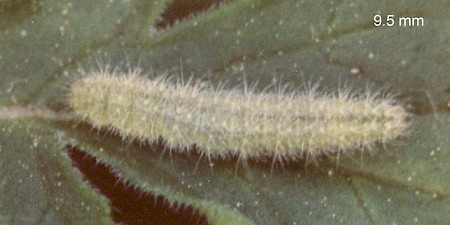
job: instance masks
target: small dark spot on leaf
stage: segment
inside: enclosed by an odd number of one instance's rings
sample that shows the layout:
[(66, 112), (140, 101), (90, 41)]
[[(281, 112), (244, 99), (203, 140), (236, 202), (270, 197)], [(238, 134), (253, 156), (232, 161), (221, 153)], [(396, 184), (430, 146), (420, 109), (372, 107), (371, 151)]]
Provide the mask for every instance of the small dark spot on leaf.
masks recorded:
[(398, 97), (403, 100), (407, 105), (408, 111), (416, 115), (425, 115), (433, 112), (433, 106), (426, 94), (427, 93), (421, 92), (413, 92), (409, 93), (404, 93), (406, 94)]

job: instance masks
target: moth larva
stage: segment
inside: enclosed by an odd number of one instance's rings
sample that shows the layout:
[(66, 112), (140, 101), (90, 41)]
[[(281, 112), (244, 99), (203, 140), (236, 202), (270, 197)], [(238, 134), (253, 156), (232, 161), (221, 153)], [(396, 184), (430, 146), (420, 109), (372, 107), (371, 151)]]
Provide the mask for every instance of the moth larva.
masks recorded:
[(195, 144), (201, 152), (209, 157), (224, 157), (228, 155), (238, 155), (243, 159), (270, 156), (295, 159), (306, 155), (310, 157), (341, 151), (347, 153), (363, 148), (367, 148), (378, 142), (384, 143), (404, 134), (407, 130), (409, 113), (396, 101), (391, 98), (368, 93), (360, 96), (352, 96), (346, 91), (341, 91), (337, 94), (320, 94), (312, 90), (302, 93), (258, 93), (242, 91), (237, 89), (224, 90), (198, 85), (183, 84), (179, 82), (172, 83), (164, 78), (146, 79), (133, 75), (122, 74), (118, 75), (111, 74), (108, 70), (94, 72), (75, 82), (71, 87), (69, 95), (69, 104), (77, 114), (97, 127), (109, 127), (126, 137), (131, 137), (152, 141), (162, 137), (170, 147), (180, 147), (186, 149)]

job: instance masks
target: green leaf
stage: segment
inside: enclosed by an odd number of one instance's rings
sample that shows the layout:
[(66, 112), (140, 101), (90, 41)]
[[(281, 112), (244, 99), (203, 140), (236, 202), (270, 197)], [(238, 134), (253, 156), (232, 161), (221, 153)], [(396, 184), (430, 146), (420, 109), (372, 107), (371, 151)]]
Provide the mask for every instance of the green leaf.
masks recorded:
[(38, 121), (29, 119), (30, 120), (0, 121), (1, 132), (0, 139), (0, 212), (2, 224), (114, 224), (109, 215), (109, 207), (107, 201), (82, 180), (81, 176), (73, 170), (67, 159), (67, 155), (62, 150), (64, 146), (58, 139), (62, 133)]
[[(41, 122), (43, 129), (64, 131), (59, 142), (47, 135), (48, 145), (73, 144), (107, 164), (120, 176), (142, 190), (166, 197), (170, 201), (192, 205), (205, 214), (211, 224), (446, 224), (450, 221), (450, 164), (450, 142), (449, 87), (450, 5), (448, 1), (356, 1), (267, 1), (235, 0), (222, 7), (210, 10), (157, 33), (151, 28), (164, 6), (162, 2), (152, 8), (152, 4), (138, 1), (111, 3), (109, 7), (89, 7), (90, 1), (74, 2), (64, 15), (66, 4), (58, 2), (41, 4), (26, 1), (16, 12), (35, 12), (24, 19), (23, 13), (2, 14), (2, 18), (15, 18), (11, 24), (1, 24), (0, 52), (1, 84), (0, 105), (30, 104), (37, 107), (68, 111), (65, 86), (77, 78), (73, 73), (78, 64), (89, 70), (99, 57), (113, 66), (124, 67), (124, 62), (139, 66), (146, 72), (151, 70), (162, 71), (174, 69), (201, 79), (208, 79), (215, 84), (226, 81), (232, 86), (246, 80), (250, 83), (256, 82), (262, 88), (272, 83), (274, 79), (299, 87), (306, 82), (314, 83), (320, 80), (322, 90), (338, 90), (344, 84), (355, 92), (367, 91), (365, 86), (370, 85), (372, 91), (384, 90), (398, 94), (398, 99), (408, 103), (414, 115), (409, 135), (397, 142), (378, 145), (373, 153), (324, 157), (315, 165), (305, 166), (305, 162), (290, 162), (272, 167), (271, 162), (251, 161), (245, 166), (232, 159), (223, 160), (199, 158), (197, 153), (179, 153), (164, 151), (163, 146), (130, 143), (117, 136), (95, 131), (86, 123), (74, 127), (71, 121), (55, 122), (50, 118)], [(391, 13), (398, 20), (395, 26), (375, 27), (373, 16), (378, 14), (384, 17)], [(398, 26), (399, 17), (424, 17), (424, 26)], [(13, 146), (23, 135), (23, 130), (15, 126), (10, 138), (1, 139), (3, 145)], [(12, 213), (1, 208), (0, 221), (10, 218)], [(32, 159), (26, 155), (15, 156), (26, 158), (30, 164), (36, 163), (35, 154)], [(46, 136), (44, 131), (34, 130), (36, 136)], [(67, 165), (65, 158), (52, 163)], [(2, 171), (7, 171), (9, 165), (1, 163)], [(12, 189), (17, 197), (23, 193), (18, 189)], [(30, 145), (22, 142), (24, 151)], [(10, 147), (20, 153), (19, 147)]]
[[(149, 15), (155, 20), (164, 6), (163, 1), (104, 1), (100, 2), (84, 1), (24, 1), (0, 1), (0, 167), (0, 224), (114, 224), (110, 214), (110, 209), (105, 198), (95, 191), (82, 180), (82, 176), (72, 167), (63, 149), (67, 143), (60, 142), (56, 136), (62, 133), (49, 126), (48, 122), (58, 117), (47, 116), (51, 114), (48, 110), (33, 110), (27, 107), (5, 107), (9, 105), (31, 104), (39, 108), (53, 107), (55, 109), (65, 107), (65, 94), (58, 95), (66, 91), (65, 84), (60, 78), (69, 76), (64, 72), (66, 68), (78, 64), (77, 60), (89, 56), (92, 50), (117, 39), (125, 27), (131, 31), (133, 26), (125, 26), (130, 23), (137, 27), (150, 21), (135, 23), (138, 12), (150, 20)], [(48, 95), (59, 96), (59, 100), (48, 104), (43, 100)], [(20, 117), (44, 118), (44, 122), (38, 122), (33, 119), (21, 120)], [(141, 32), (140, 27), (134, 29), (136, 37)], [(46, 92), (51, 85), (52, 92)]]

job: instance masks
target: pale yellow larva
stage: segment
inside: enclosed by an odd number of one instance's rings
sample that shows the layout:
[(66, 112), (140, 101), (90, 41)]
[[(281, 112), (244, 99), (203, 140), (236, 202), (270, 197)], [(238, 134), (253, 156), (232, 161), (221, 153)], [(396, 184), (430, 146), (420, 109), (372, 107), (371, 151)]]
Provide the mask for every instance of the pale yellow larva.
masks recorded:
[(152, 141), (162, 137), (168, 146), (180, 149), (187, 149), (195, 144), (201, 152), (211, 158), (238, 155), (242, 159), (270, 156), (293, 159), (305, 156), (311, 157), (340, 151), (347, 153), (370, 147), (377, 142), (384, 143), (404, 134), (407, 130), (409, 113), (396, 101), (391, 98), (368, 94), (358, 97), (350, 96), (348, 92), (341, 91), (337, 94), (316, 94), (313, 90), (303, 93), (260, 93), (246, 92), (236, 89), (222, 90), (196, 85), (183, 84), (179, 82), (171, 83), (166, 78), (147, 79), (141, 78), (137, 75), (112, 74), (107, 70), (92, 73), (77, 81), (71, 86), (69, 94), (69, 104), (77, 114), (97, 127), (108, 127), (117, 131), (123, 136)]

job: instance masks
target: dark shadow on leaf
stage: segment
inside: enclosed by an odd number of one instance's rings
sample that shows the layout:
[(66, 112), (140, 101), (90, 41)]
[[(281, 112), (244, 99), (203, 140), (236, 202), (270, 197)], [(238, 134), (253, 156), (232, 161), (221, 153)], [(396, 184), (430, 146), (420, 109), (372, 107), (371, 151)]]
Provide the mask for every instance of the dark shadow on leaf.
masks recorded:
[(68, 146), (66, 150), (74, 165), (80, 171), (93, 187), (97, 188), (101, 193), (109, 199), (111, 207), (111, 215), (115, 222), (130, 225), (150, 224), (159, 225), (207, 225), (207, 219), (192, 207), (184, 204), (175, 204), (171, 205), (168, 200), (161, 196), (155, 196), (150, 193), (143, 191), (127, 182), (120, 179), (112, 171), (108, 166), (103, 163), (99, 162), (92, 156), (74, 147)]
[(214, 7), (217, 7), (222, 4), (226, 4), (232, 0), (197, 0), (189, 1), (179, 0), (175, 0), (170, 3), (161, 15), (161, 19), (155, 23), (155, 27), (158, 29), (164, 29), (170, 27), (178, 22), (186, 19)]
[(31, 17), (35, 16), (40, 13), (42, 7), (31, 0), (10, 0), (12, 1), (0, 2), (0, 32), (6, 29), (11, 28), (27, 21), (32, 21)]

